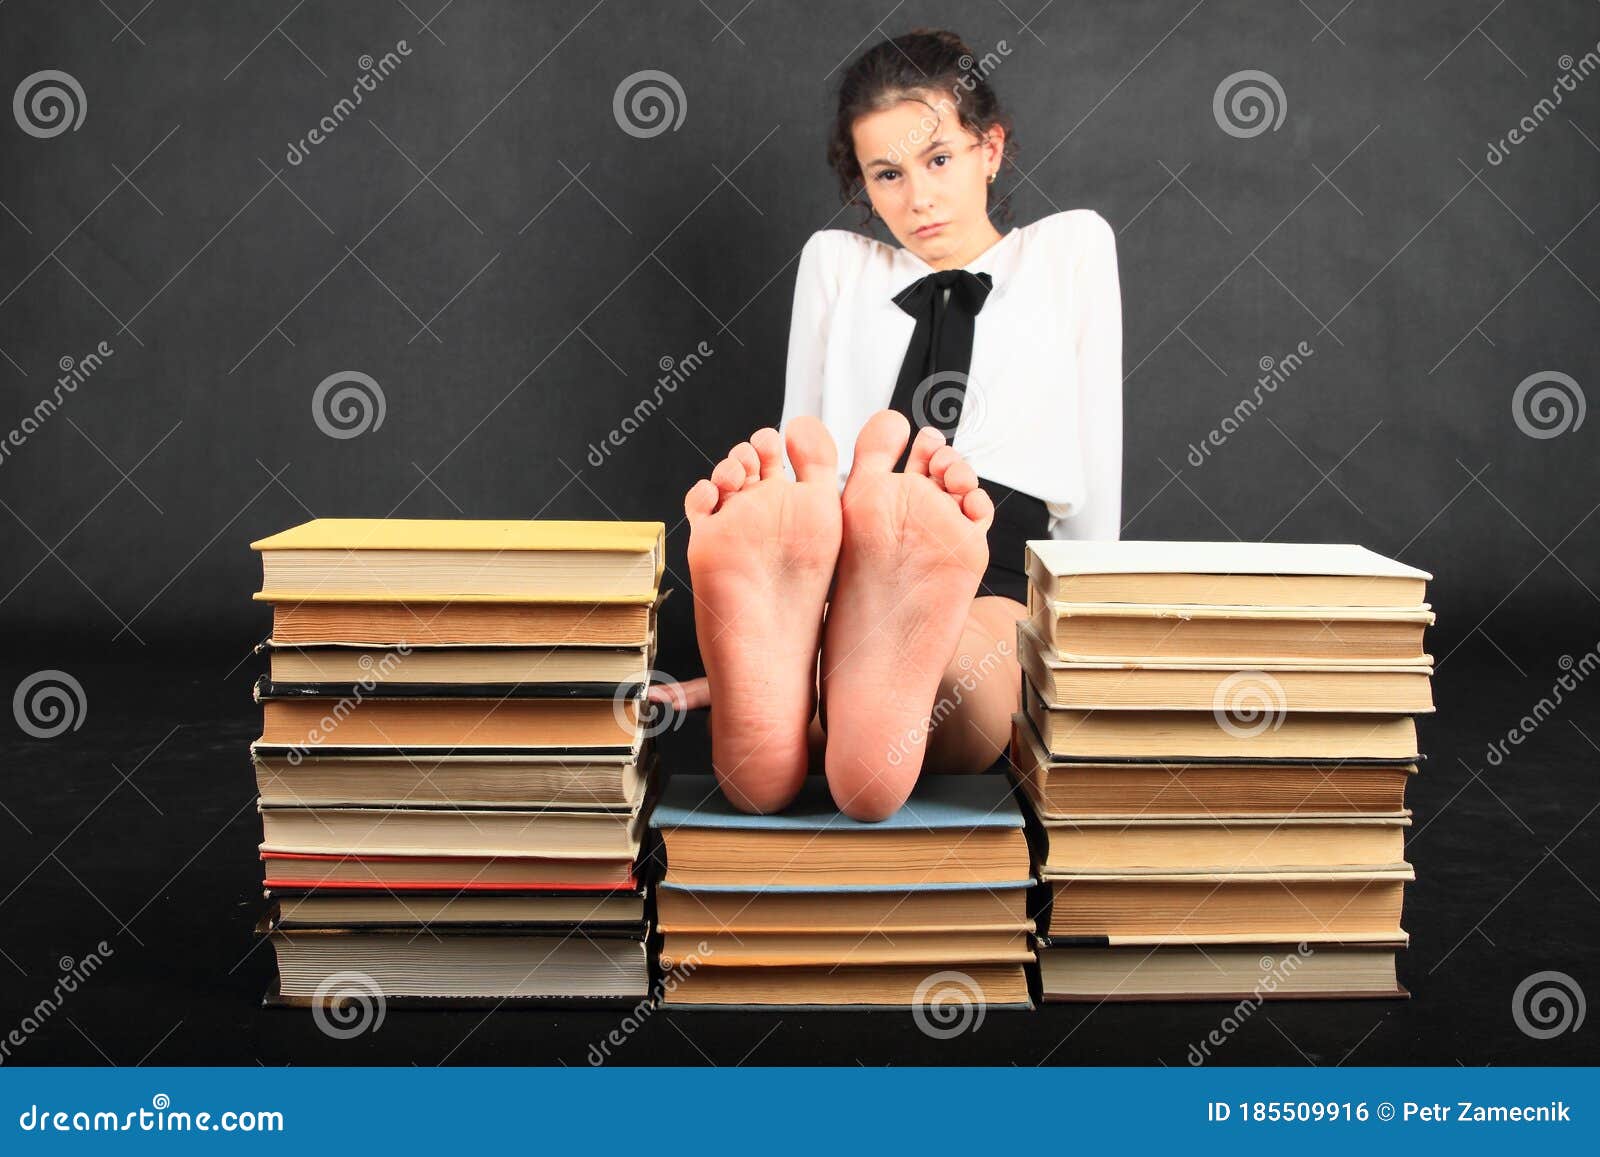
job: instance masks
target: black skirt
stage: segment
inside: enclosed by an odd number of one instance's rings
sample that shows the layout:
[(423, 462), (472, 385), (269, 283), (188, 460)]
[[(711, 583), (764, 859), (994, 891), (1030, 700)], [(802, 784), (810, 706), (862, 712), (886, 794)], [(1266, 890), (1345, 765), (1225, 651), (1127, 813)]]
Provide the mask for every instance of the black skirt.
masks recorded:
[(1008, 597), (1024, 604), (1027, 600), (1027, 578), (1025, 568), (1026, 545), (1027, 540), (1048, 538), (1048, 510), (1042, 500), (998, 483), (979, 478), (980, 485), (995, 503), (995, 517), (988, 535), (990, 562), (980, 583), (979, 594)]

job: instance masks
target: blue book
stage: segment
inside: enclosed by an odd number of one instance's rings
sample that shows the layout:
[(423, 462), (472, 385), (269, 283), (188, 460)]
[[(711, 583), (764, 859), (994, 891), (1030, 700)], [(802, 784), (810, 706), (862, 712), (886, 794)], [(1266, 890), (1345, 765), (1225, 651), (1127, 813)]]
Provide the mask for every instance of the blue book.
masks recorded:
[(905, 805), (889, 818), (878, 822), (857, 821), (838, 811), (823, 776), (808, 776), (797, 798), (781, 814), (753, 815), (738, 810), (728, 802), (712, 774), (673, 774), (669, 780), (649, 822), (656, 828), (712, 828), (784, 831), (846, 831), (869, 832), (1023, 827), (1023, 816), (1009, 780), (1001, 774), (922, 775)]
[(1012, 888), (1029, 879), (1031, 864), (1020, 807), (1009, 781), (1001, 775), (923, 775), (906, 804), (884, 822), (856, 821), (837, 810), (823, 776), (809, 777), (795, 801), (779, 815), (753, 815), (734, 809), (710, 775), (673, 775), (651, 817), (651, 826), (661, 831), (666, 858), (665, 884), (691, 888), (790, 889), (823, 892), (841, 890), (915, 890), (958, 883)]

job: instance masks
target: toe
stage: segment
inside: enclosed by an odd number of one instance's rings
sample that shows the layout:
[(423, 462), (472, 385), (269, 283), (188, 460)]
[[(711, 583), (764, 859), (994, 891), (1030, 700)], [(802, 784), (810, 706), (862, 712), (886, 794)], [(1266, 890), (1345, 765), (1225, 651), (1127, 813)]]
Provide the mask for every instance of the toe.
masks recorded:
[(746, 468), (735, 459), (730, 457), (719, 462), (712, 472), (711, 480), (725, 497), (742, 489), (746, 478)]
[(978, 487), (978, 478), (973, 468), (963, 458), (953, 463), (946, 469), (943, 479), (944, 489), (953, 496), (960, 497), (970, 492)]
[(887, 473), (893, 470), (910, 437), (910, 424), (905, 415), (893, 410), (884, 410), (876, 413), (864, 424), (855, 444), (851, 474), (862, 471)]
[(819, 420), (810, 416), (799, 416), (792, 419), (786, 427), (785, 436), (788, 455), (797, 479), (802, 482), (823, 481), (837, 482), (837, 448), (825, 425)]
[(745, 484), (757, 480), (763, 476), (759, 456), (751, 442), (747, 441), (738, 444), (731, 450), (729, 456), (744, 467), (746, 474)]
[(942, 487), (946, 485), (945, 480), (949, 467), (962, 460), (960, 453), (950, 446), (946, 445), (940, 448), (931, 456), (927, 472), (932, 479)]
[(780, 475), (783, 470), (783, 440), (777, 431), (769, 426), (756, 431), (751, 437), (750, 442), (758, 456), (760, 478), (765, 479)]
[(995, 510), (993, 502), (983, 489), (975, 488), (966, 493), (960, 502), (963, 513), (986, 533), (993, 520)]
[(700, 479), (687, 493), (685, 499), (685, 512), (692, 526), (700, 519), (714, 512), (720, 493), (718, 487), (712, 482), (706, 479)]
[(942, 432), (934, 427), (928, 426), (921, 429), (914, 439), (904, 471), (908, 474), (928, 475), (930, 471), (930, 459), (942, 448), (947, 448), (946, 439)]

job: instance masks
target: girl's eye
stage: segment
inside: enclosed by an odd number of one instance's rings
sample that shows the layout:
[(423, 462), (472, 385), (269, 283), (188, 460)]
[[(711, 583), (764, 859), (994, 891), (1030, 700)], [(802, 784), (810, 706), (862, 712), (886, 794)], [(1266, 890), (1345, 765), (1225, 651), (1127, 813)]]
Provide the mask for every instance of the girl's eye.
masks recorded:
[(941, 167), (952, 159), (950, 154), (946, 153), (937, 155), (930, 161), (930, 165)]
[(899, 174), (896, 170), (886, 169), (876, 173), (874, 179), (883, 182), (887, 182), (897, 178)]

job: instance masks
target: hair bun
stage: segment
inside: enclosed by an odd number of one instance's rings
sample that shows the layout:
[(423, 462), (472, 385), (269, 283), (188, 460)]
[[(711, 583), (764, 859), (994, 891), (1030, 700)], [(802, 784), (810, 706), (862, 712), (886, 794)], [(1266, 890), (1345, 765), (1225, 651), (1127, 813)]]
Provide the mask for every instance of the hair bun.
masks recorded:
[(914, 29), (908, 35), (914, 37), (928, 37), (957, 56), (976, 56), (960, 35), (950, 30), (942, 29)]

